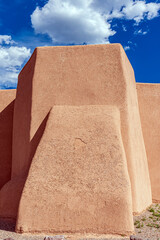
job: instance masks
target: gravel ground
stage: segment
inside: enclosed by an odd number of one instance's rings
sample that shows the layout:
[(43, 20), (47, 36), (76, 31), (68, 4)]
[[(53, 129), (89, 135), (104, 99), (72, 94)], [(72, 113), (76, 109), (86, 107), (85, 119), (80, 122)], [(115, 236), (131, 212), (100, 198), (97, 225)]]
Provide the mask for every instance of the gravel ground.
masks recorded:
[[(154, 204), (149, 208), (145, 211), (145, 212), (138, 216), (134, 216), (135, 233), (134, 236), (136, 237), (135, 240), (160, 240), (160, 204)], [(12, 238), (16, 240), (30, 240), (28, 239), (37, 240), (43, 240), (46, 235), (47, 237), (46, 233), (45, 235), (18, 234), (14, 232), (15, 227), (14, 223), (7, 220), (5, 221), (0, 219), (0, 239)], [(100, 240), (128, 240), (131, 238), (127, 237), (108, 235), (87, 235), (83, 236), (78, 234), (70, 235), (66, 234), (63, 236), (54, 236), (50, 234), (47, 235), (54, 237), (53, 239), (58, 240), (93, 240), (99, 239)]]
[(160, 204), (154, 204), (149, 208), (145, 211), (145, 212), (138, 216), (134, 216), (135, 231), (136, 233), (135, 235), (143, 239), (158, 240), (160, 240)]

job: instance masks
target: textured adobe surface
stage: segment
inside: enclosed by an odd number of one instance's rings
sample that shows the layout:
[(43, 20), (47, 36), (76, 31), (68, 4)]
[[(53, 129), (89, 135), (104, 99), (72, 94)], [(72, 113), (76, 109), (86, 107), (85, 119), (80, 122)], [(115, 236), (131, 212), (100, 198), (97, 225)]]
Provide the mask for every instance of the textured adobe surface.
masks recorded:
[(51, 110), (45, 131), (32, 162), (28, 177), (25, 185), (20, 203), (17, 225), (17, 231), (32, 232), (43, 232), (47, 231), (56, 232), (75, 232), (112, 233), (127, 234), (133, 231), (132, 206), (131, 189), (124, 149), (121, 137), (120, 126), (120, 119), (119, 110), (113, 106), (102, 106), (82, 106), (78, 107), (74, 106), (56, 106)]
[(138, 83), (137, 86), (137, 90), (138, 96), (141, 121), (143, 133), (147, 156), (149, 167), (152, 191), (152, 197), (154, 201), (156, 201), (160, 202), (160, 131), (159, 133), (160, 125), (160, 84), (142, 84)]
[[(36, 135), (42, 135), (44, 128), (38, 130), (43, 121), (45, 121), (50, 110), (54, 105), (114, 105), (119, 108), (121, 116), (121, 127), (123, 141), (127, 159), (128, 169), (130, 177), (132, 190), (133, 212), (140, 212), (149, 205), (151, 204), (151, 192), (147, 161), (140, 121), (135, 81), (133, 70), (121, 45), (117, 44), (109, 45), (94, 45), (84, 46), (62, 47), (47, 47), (37, 48), (30, 60), (20, 74), (17, 92), (17, 98), (15, 104), (15, 122), (13, 132), (13, 176), (25, 175), (29, 168), (31, 160), (40, 139), (33, 141)], [(23, 122), (21, 131), (17, 131), (21, 120)], [(21, 146), (21, 150), (19, 152), (19, 146)]]
[(141, 125), (134, 72), (122, 47), (118, 44), (77, 46), (63, 47), (47, 47), (37, 48), (28, 62), (19, 75), (17, 93), (14, 106), (12, 157), (12, 167), (11, 180), (4, 185), (0, 192), (0, 216), (10, 218), (17, 219), (17, 231), (32, 232), (63, 232), (68, 231), (72, 232), (113, 233), (125, 234), (133, 231), (132, 210), (135, 214), (147, 208), (152, 202), (150, 180), (147, 159)]
[(4, 184), (10, 180), (11, 176), (12, 155), (12, 138), (13, 120), (13, 116), (14, 100), (16, 95), (16, 91), (14, 90), (0, 90), (0, 189), (2, 188)]

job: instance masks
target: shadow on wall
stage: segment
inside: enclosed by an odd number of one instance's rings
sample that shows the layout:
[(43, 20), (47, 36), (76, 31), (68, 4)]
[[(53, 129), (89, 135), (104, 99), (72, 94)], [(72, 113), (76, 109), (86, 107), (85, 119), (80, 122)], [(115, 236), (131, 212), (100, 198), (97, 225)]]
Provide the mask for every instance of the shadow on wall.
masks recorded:
[(12, 101), (0, 114), (0, 156), (0, 189), (2, 188), (4, 184), (8, 182), (11, 178), (11, 174), (12, 156), (12, 137), (13, 121), (14, 101)]
[(12, 221), (5, 219), (5, 220), (0, 218), (0, 230), (8, 231), (13, 232), (15, 232), (15, 229), (16, 221)]
[[(38, 129), (34, 135), (32, 139), (30, 139), (31, 115), (32, 93), (33, 88), (32, 83), (35, 67), (36, 51), (35, 51), (28, 63), (25, 66), (23, 70), (26, 75), (25, 80), (20, 72), (18, 82), (17, 93), (14, 106), (13, 127), (13, 135), (12, 154), (10, 162), (12, 158), (12, 167), (10, 167), (10, 172), (11, 178), (7, 179), (6, 183), (3, 187), (0, 192), (0, 218), (9, 218), (13, 220), (17, 219), (18, 208), (25, 182), (27, 177), (31, 162), (44, 131), (49, 114), (45, 116), (40, 125)], [(25, 88), (25, 91), (21, 91), (21, 90)], [(26, 101), (23, 100), (25, 97)]]
[[(43, 121), (35, 134), (30, 143), (30, 154), (29, 161), (30, 165), (33, 158), (37, 148), (42, 137), (47, 123), (47, 121), (49, 117), (50, 112), (49, 112)], [(29, 167), (30, 169), (30, 166)]]
[(42, 136), (45, 129), (46, 125), (49, 115), (49, 112), (48, 114), (43, 121), (32, 139), (29, 144), (30, 146), (30, 155), (28, 161), (28, 163), (29, 161), (27, 174), (21, 178), (22, 177), (11, 178), (11, 180), (5, 184), (0, 193), (0, 229), (2, 230), (6, 230), (6, 227), (10, 229), (15, 229), (16, 220), (18, 212), (19, 204), (27, 176), (32, 159), (33, 158)]

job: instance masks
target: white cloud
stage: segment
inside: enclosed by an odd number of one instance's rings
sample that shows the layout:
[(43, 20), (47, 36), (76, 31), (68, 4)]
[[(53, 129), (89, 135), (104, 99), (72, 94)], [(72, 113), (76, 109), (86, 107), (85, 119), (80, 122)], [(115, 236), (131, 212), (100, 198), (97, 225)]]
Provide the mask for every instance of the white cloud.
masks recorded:
[(129, 19), (133, 19), (137, 22), (139, 22), (145, 17), (143, 16), (146, 11), (146, 3), (143, 1), (138, 1), (136, 2), (132, 2), (127, 5), (123, 10), (123, 13), (125, 17)]
[(127, 6), (125, 5), (129, 5), (127, 4), (133, 1), (130, 0), (93, 0), (91, 4), (91, 5), (95, 10), (97, 9), (102, 13), (110, 14), (112, 11), (116, 11), (120, 12), (122, 7)]
[[(0, 88), (5, 88), (8, 86), (13, 87), (11, 86), (16, 86), (18, 74), (21, 67), (24, 62), (30, 57), (31, 53), (30, 49), (28, 49), (25, 47), (21, 47), (13, 46), (14, 40), (13, 42), (11, 36), (3, 35), (1, 35), (0, 38), (2, 40), (0, 43)], [(3, 46), (2, 43), (8, 44), (8, 46)]]
[(124, 9), (123, 7), (122, 13), (123, 13), (125, 18), (129, 19), (133, 19), (134, 20), (138, 23), (144, 19), (145, 17), (149, 20), (153, 18), (158, 16), (158, 13), (160, 9), (160, 4), (158, 3), (148, 3), (148, 4), (144, 1), (137, 1), (133, 2), (132, 0)]
[(149, 20), (157, 16), (160, 9), (160, 4), (155, 2), (147, 3), (143, 0), (100, 0), (50, 0), (41, 8), (37, 7), (31, 16), (32, 25), (36, 33), (47, 34), (50, 36), (54, 43), (60, 43), (71, 44), (69, 43), (81, 44), (85, 42), (89, 44), (103, 43), (108, 42), (109, 37), (115, 34), (110, 25), (110, 21), (115, 18), (123, 19), (134, 20), (137, 24), (145, 18)]
[(91, 8), (89, 4), (93, 1), (85, 0), (81, 0), (76, 1), (70, 0), (51, 0), (41, 9), (37, 7), (31, 16), (32, 25), (37, 33), (46, 33), (52, 38), (53, 42), (64, 43), (73, 43), (80, 44), (85, 42), (90, 43), (103, 43), (108, 41), (108, 37), (113, 35), (115, 32), (111, 28), (110, 24), (106, 22), (104, 17), (97, 11)]
[(136, 35), (146, 35), (148, 32), (147, 31), (143, 31), (142, 29), (138, 30), (137, 30), (133, 33)]
[(126, 45), (124, 46), (124, 50), (127, 51), (131, 49), (134, 50), (137, 45), (136, 43), (132, 41), (128, 41)]
[(122, 28), (125, 33), (127, 31), (127, 27), (124, 25), (122, 25)]
[(19, 47), (15, 46), (5, 47), (0, 46), (0, 67), (6, 67), (4, 68), (13, 67), (20, 67), (25, 60), (25, 59), (29, 57), (31, 53), (30, 50), (25, 47)]
[(12, 36), (6, 35), (0, 35), (0, 44), (4, 44), (2, 43), (7, 44), (13, 44), (14, 42), (11, 37)]
[(125, 51), (130, 50), (130, 46), (125, 46), (124, 49)]
[(158, 13), (160, 9), (160, 2), (159, 4), (157, 3), (148, 3), (146, 6), (148, 12), (147, 17), (149, 20), (158, 16)]
[(141, 33), (143, 34), (141, 35), (145, 35), (149, 32), (145, 31)]

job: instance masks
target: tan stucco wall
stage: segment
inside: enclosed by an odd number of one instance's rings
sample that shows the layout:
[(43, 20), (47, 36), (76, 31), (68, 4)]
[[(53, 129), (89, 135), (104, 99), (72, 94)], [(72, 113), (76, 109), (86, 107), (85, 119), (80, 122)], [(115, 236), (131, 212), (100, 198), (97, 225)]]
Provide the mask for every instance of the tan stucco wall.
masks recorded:
[(152, 195), (153, 201), (157, 201), (160, 202), (160, 84), (147, 84), (137, 83), (137, 90), (139, 103), (139, 107), (141, 119), (142, 128), (143, 132), (144, 140), (146, 148), (148, 162), (151, 182), (152, 191)]
[[(132, 212), (138, 213), (147, 208), (152, 202), (150, 181), (146, 154), (142, 132), (134, 73), (130, 63), (121, 45), (117, 44), (77, 46), (63, 47), (47, 47), (37, 48), (28, 62), (19, 75), (17, 93), (14, 108), (13, 141), (12, 154), (12, 170), (11, 179), (0, 192), (0, 216), (6, 217), (17, 218), (17, 231), (21, 230), (25, 232), (46, 231), (63, 231), (69, 229), (74, 232), (90, 231), (102, 233), (107, 232), (128, 233), (133, 231)], [(93, 164), (92, 169), (93, 175), (97, 180), (101, 167), (98, 162), (104, 160), (104, 165), (107, 173), (111, 173), (110, 184), (107, 176), (103, 175), (104, 183), (100, 175), (101, 192), (93, 192), (94, 185), (89, 188), (93, 191), (92, 214), (88, 213), (90, 220), (83, 222), (79, 215), (85, 216), (84, 205), (92, 200), (85, 188), (86, 181), (90, 185), (91, 169), (86, 170), (87, 179), (81, 179), (82, 173), (77, 170), (76, 179), (83, 180), (78, 186), (79, 192), (74, 188), (69, 188), (69, 182), (65, 182), (67, 195), (62, 191), (61, 180), (57, 174), (63, 175), (64, 167), (60, 168), (60, 158), (62, 163), (66, 158), (64, 151), (68, 152), (68, 161), (64, 163), (66, 169), (73, 162), (71, 149), (70, 138), (74, 138), (78, 127), (80, 132), (86, 132), (86, 138), (90, 137), (90, 132), (87, 132), (87, 117), (92, 115), (94, 105), (96, 105), (97, 117), (93, 118), (93, 126), (98, 130), (103, 123), (104, 132), (95, 134), (92, 140), (98, 147), (99, 141), (110, 149), (110, 157), (104, 148), (100, 157), (101, 149), (95, 148), (91, 144), (89, 149), (75, 156), (75, 166), (79, 166), (78, 161), (85, 165), (85, 158), (91, 150), (95, 153), (92, 160)], [(115, 184), (115, 190), (109, 186), (113, 183), (115, 162), (117, 162), (120, 175), (121, 188)], [(73, 208), (58, 206), (59, 195), (65, 203), (70, 196), (73, 202)], [(46, 211), (54, 213), (52, 221), (47, 217), (44, 222), (44, 208), (40, 207), (45, 203)], [(78, 215), (76, 207), (82, 197), (80, 191), (86, 196)], [(57, 180), (54, 185), (46, 184), (52, 174)], [(54, 148), (52, 141), (56, 136), (58, 140), (58, 149)], [(41, 192), (41, 197), (32, 213), (33, 205)], [(112, 105), (113, 111), (104, 110), (104, 120), (102, 112), (102, 104), (106, 110)], [(63, 216), (64, 212), (71, 218), (67, 224)], [(53, 195), (55, 188), (60, 189), (60, 194)], [(58, 217), (59, 221), (52, 228), (53, 220)], [(55, 208), (50, 199), (54, 202), (59, 210), (57, 214)], [(73, 120), (69, 109), (79, 109), (73, 112)], [(55, 128), (57, 122), (61, 122), (60, 129)], [(111, 220), (110, 216), (114, 211), (117, 215)], [(127, 216), (121, 211), (126, 206)], [(37, 193), (38, 180), (42, 182)], [(77, 225), (71, 226), (75, 219), (77, 219)], [(84, 115), (83, 124), (79, 116)], [(108, 142), (107, 133), (112, 136)], [(117, 224), (115, 229), (113, 225), (114, 220)], [(44, 162), (48, 157), (48, 161), (44, 167)], [(49, 173), (44, 182), (44, 175)], [(98, 219), (101, 211), (102, 219)], [(79, 196), (74, 200), (75, 193)], [(63, 147), (66, 135), (67, 141)], [(113, 133), (108, 132), (111, 127)], [(105, 212), (110, 220), (106, 219)], [(49, 129), (54, 129), (53, 134)], [(58, 168), (58, 174), (54, 170)], [(102, 205), (97, 206), (99, 201)], [(91, 132), (93, 128), (89, 125)], [(114, 142), (118, 143), (116, 148)], [(104, 205), (105, 199), (108, 203)], [(116, 116), (119, 111), (119, 118)], [(35, 213), (41, 210), (40, 214)], [(88, 161), (92, 161), (89, 156)], [(117, 159), (116, 155), (121, 156)], [(61, 116), (64, 119), (62, 123)], [(71, 127), (66, 129), (67, 125)], [(125, 193), (123, 197), (121, 192)]]
[(10, 180), (11, 176), (12, 156), (12, 141), (13, 121), (13, 117), (14, 101), (16, 94), (16, 90), (0, 90), (0, 189), (2, 188), (4, 184)]
[(28, 177), (25, 185), (20, 203), (17, 225), (17, 231), (30, 232), (44, 232), (49, 230), (51, 232), (77, 232), (82, 233), (86, 232), (95, 233), (111, 233), (128, 234), (134, 231), (133, 225), (131, 187), (129, 178), (125, 153), (121, 136), (119, 110), (113, 106), (102, 106), (56, 106), (51, 110), (45, 131), (32, 162)]
[[(124, 143), (132, 189), (133, 209), (134, 212), (140, 212), (151, 203), (151, 196), (150, 185), (147, 162), (140, 122), (137, 98), (136, 87), (133, 70), (121, 45), (117, 44), (110, 45), (96, 45), (84, 46), (62, 47), (47, 47), (37, 48), (33, 54), (29, 62), (22, 71), (19, 76), (19, 80), (17, 92), (17, 98), (15, 104), (15, 114), (16, 124), (14, 125), (13, 160), (13, 176), (23, 175), (27, 171), (31, 160), (29, 156), (31, 147), (34, 152), (34, 148), (31, 143), (33, 138), (39, 130), (39, 126), (46, 117), (53, 105), (95, 105), (99, 104), (104, 105), (115, 105), (120, 109), (122, 128), (121, 130)], [(17, 131), (19, 124), (19, 119), (24, 119), (22, 129), (23, 134)], [(21, 143), (24, 143), (21, 151), (17, 151)], [(24, 110), (27, 117), (24, 118)], [(18, 117), (22, 114), (22, 118)]]

